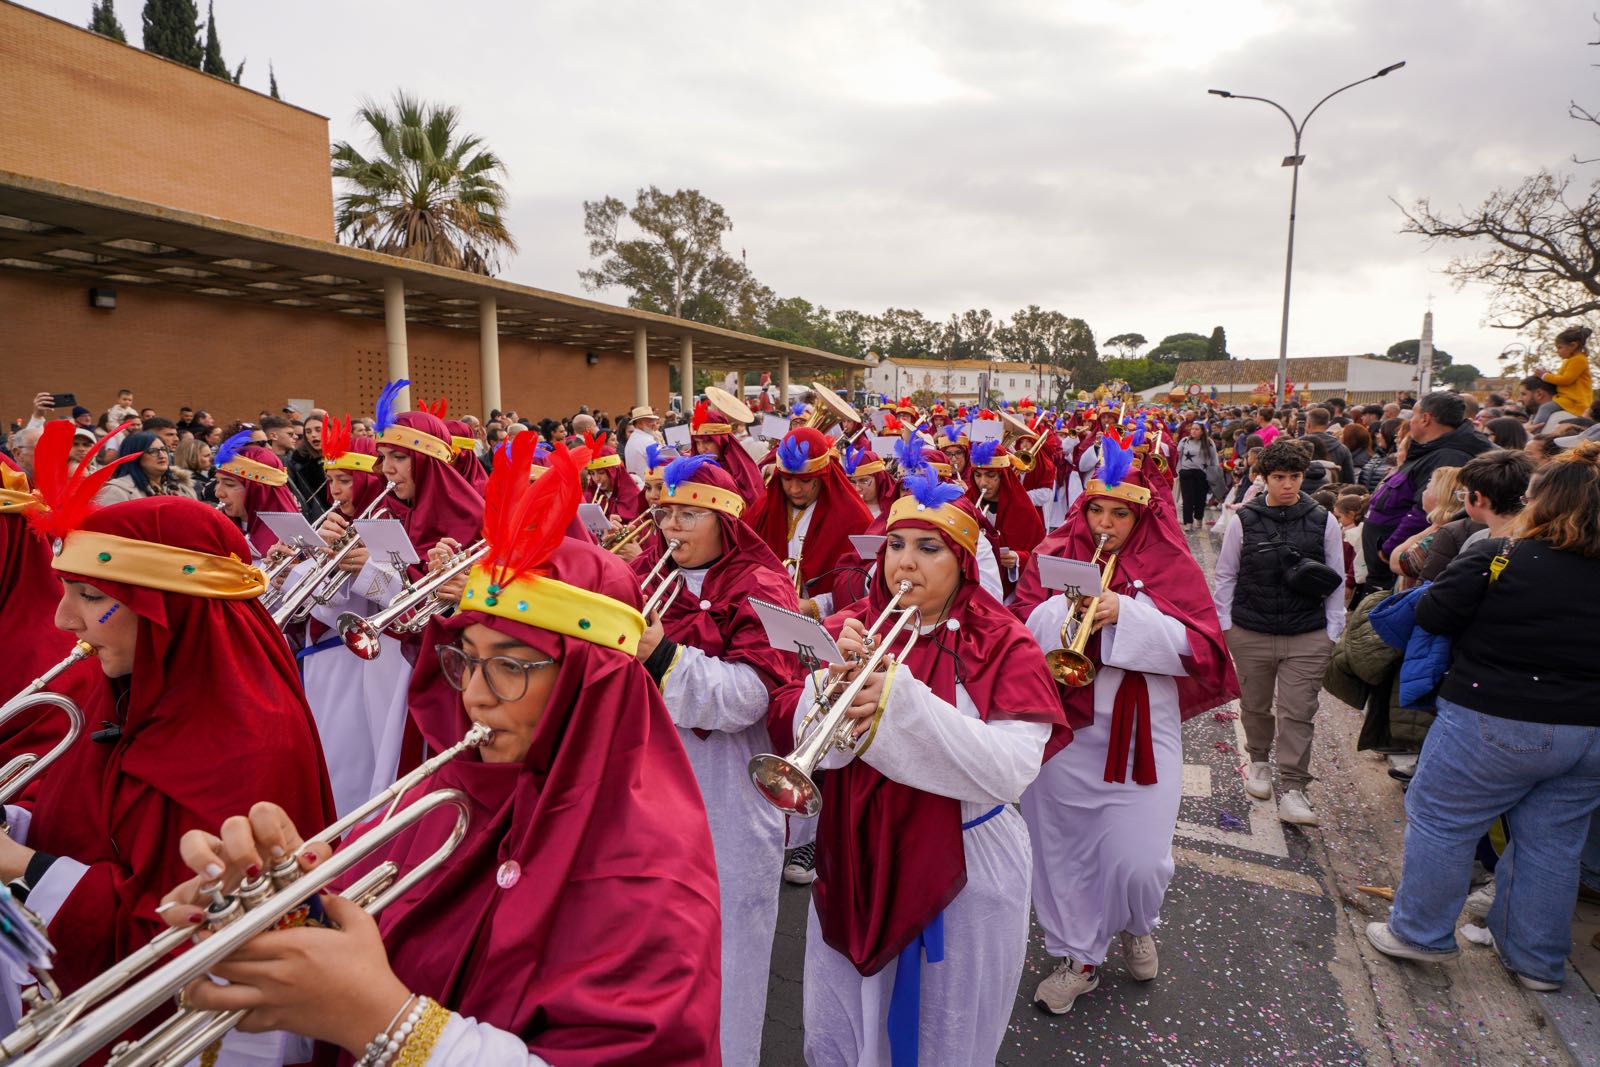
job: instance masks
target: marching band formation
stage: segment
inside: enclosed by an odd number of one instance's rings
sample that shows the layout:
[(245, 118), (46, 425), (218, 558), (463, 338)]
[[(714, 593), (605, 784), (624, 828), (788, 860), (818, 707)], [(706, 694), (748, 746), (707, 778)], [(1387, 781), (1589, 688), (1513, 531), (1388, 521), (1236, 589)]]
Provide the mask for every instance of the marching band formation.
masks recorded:
[(488, 475), (445, 408), (395, 410), (403, 380), (384, 389), (372, 439), (333, 419), (323, 441), (327, 512), (312, 526), (297, 511), (281, 461), (240, 434), (218, 453), (217, 507), (170, 496), (93, 506), (117, 466), (69, 465), (72, 424), (48, 423), (37, 447), (37, 485), (0, 459), (0, 618), (9, 654), (0, 664), (1, 726), (0, 953), (7, 961), (0, 1062), (277, 1065), (335, 1056), (359, 1064), (757, 1064), (786, 850), (814, 855), (804, 971), (804, 1058), (815, 1065), (993, 1064), (1010, 1021), (1034, 914), (1059, 965), (1031, 998), (1058, 1015), (1092, 990), (1116, 942), (1134, 979), (1158, 976), (1157, 927), (1181, 790), (1181, 722), (1238, 695), (1209, 592), (1177, 526), (1169, 471), (1187, 416), (1088, 398), (1066, 410), (920, 410), (906, 399), (864, 414), (825, 388), (770, 447), (749, 437), (750, 409), (719, 389), (696, 408), (683, 454), (656, 440), (622, 454), (601, 434), (572, 449), (525, 431), (506, 442)]

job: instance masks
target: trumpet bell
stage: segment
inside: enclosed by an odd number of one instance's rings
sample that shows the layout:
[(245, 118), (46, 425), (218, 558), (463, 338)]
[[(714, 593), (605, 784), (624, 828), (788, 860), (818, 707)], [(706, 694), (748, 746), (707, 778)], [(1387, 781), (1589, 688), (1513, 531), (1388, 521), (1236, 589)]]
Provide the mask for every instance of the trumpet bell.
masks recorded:
[(748, 765), (748, 771), (753, 784), (771, 804), (788, 814), (800, 817), (816, 816), (822, 807), (820, 790), (811, 777), (788, 759), (772, 754), (760, 754), (751, 759)]
[(836, 425), (848, 422), (859, 423), (864, 421), (862, 415), (842, 397), (832, 390), (819, 383), (813, 382), (811, 387), (816, 399), (815, 410), (809, 421), (815, 428), (825, 431)]
[(1087, 686), (1093, 682), (1096, 674), (1096, 668), (1092, 660), (1082, 652), (1065, 648), (1057, 648), (1046, 654), (1047, 665), (1053, 677), (1058, 683), (1076, 688)]
[(336, 627), (347, 649), (363, 660), (371, 660), (377, 658), (381, 651), (381, 632), (364, 617), (353, 612), (344, 612), (337, 618)]

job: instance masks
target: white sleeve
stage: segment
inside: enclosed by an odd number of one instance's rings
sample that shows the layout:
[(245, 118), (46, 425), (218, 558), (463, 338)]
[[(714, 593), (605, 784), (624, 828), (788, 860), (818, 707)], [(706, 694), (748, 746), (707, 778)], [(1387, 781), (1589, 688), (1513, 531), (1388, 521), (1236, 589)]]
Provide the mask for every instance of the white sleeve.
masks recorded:
[[(1324, 538), (1325, 563), (1343, 577), (1345, 573), (1344, 560), (1344, 540), (1337, 520), (1330, 511), (1327, 517)], [(1325, 601), (1326, 632), (1330, 640), (1337, 641), (1345, 626), (1346, 614), (1344, 601), (1345, 587), (1343, 581), (1329, 593)]]
[(820, 615), (824, 618), (834, 613), (834, 601), (832, 591), (828, 592), (816, 594), (811, 597), (817, 605)]
[(1191, 653), (1187, 630), (1182, 623), (1163, 614), (1150, 598), (1121, 596), (1117, 622), (1101, 628), (1101, 658), (1102, 665), (1156, 675), (1187, 676), (1181, 657)]
[(1086, 448), (1078, 463), (1079, 473), (1086, 475), (1092, 472), (1098, 464), (1100, 450), (1098, 445)]
[(37, 885), (32, 886), (28, 896), (27, 907), (46, 923), (51, 922), (59, 909), (89, 868), (85, 864), (65, 856), (55, 859)]
[(988, 722), (961, 713), (956, 707), (939, 698), (908, 671), (896, 666), (889, 674), (885, 707), (871, 743), (859, 757), (890, 779), (932, 793), (974, 803), (1001, 804), (1017, 802), (1039, 772), (1050, 729), (1049, 724), (1003, 719)]
[(26, 844), (28, 832), (31, 822), (31, 810), (17, 805), (7, 804), (4, 808), (6, 834), (19, 844)]
[(426, 1062), (431, 1067), (551, 1067), (548, 1061), (528, 1051), (525, 1042), (513, 1034), (485, 1023), (480, 1023), (453, 1012), (450, 1018), (433, 1047)]
[(980, 585), (998, 601), (1004, 601), (1004, 589), (997, 560), (988, 538), (980, 535), (978, 539), (977, 560), (980, 578)]
[(1225, 528), (1214, 572), (1215, 581), (1213, 597), (1221, 628), (1224, 632), (1231, 627), (1231, 613), (1242, 545), (1242, 520), (1229, 523)]
[(388, 605), (403, 589), (403, 582), (400, 574), (392, 569), (386, 564), (379, 563), (370, 558), (357, 574), (353, 583), (352, 593), (380, 605)]
[(663, 682), (662, 695), (673, 720), (679, 727), (735, 733), (764, 718), (769, 704), (769, 694), (758, 673), (749, 665), (722, 661), (695, 647), (682, 645)]

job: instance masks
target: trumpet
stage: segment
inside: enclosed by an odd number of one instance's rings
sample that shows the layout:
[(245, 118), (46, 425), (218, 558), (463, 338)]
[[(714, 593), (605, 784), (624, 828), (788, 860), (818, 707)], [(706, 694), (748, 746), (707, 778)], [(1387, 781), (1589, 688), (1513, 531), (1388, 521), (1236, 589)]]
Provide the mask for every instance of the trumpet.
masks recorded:
[[(0, 1059), (38, 1067), (78, 1064), (168, 1002), (193, 980), (205, 974), (255, 936), (280, 925), (325, 888), (434, 811), (449, 805), (457, 810), (450, 836), (431, 854), (402, 876), (394, 860), (381, 862), (341, 894), (375, 915), (443, 865), (465, 834), (470, 813), (465, 795), (456, 789), (437, 789), (399, 809), (404, 794), (465, 750), (482, 746), (494, 735), (489, 727), (474, 723), (460, 742), (436, 755), (306, 843), (331, 842), (381, 809), (388, 809), (370, 832), (310, 871), (302, 873), (292, 854), (255, 879), (246, 880), (229, 896), (218, 883), (200, 889), (210, 900), (202, 929), (210, 935), (173, 959), (168, 956), (194, 935), (192, 929), (170, 929), (67, 996), (47, 1001), (37, 999), (12, 1033), (0, 1040)], [(117, 1044), (107, 1062), (118, 1067), (177, 1066), (199, 1055), (237, 1025), (246, 1012), (209, 1012), (183, 1006), (141, 1038)]]
[(1164, 473), (1169, 469), (1169, 462), (1161, 451), (1163, 427), (1158, 423), (1155, 434), (1154, 442), (1151, 449), (1151, 453), (1155, 461), (1158, 470)]
[(647, 510), (631, 523), (617, 530), (609, 532), (602, 538), (601, 547), (613, 552), (617, 552), (634, 541), (645, 535), (653, 521), (651, 511)]
[(298, 563), (312, 551), (298, 536), (292, 541), (284, 543), (288, 551), (277, 562), (266, 568), (263, 576), (266, 587), (271, 590), (276, 579)]
[(342, 613), (336, 621), (336, 628), (348, 649), (362, 659), (375, 659), (381, 652), (381, 636), (385, 633), (398, 636), (419, 633), (433, 617), (450, 606), (435, 596), (436, 592), (481, 559), (489, 550), (489, 544), (481, 538), (471, 546), (456, 554), (438, 570), (405, 589), (380, 612), (368, 618), (353, 612)]
[(46, 691), (45, 687), (63, 672), (81, 660), (95, 656), (94, 648), (84, 641), (78, 641), (67, 657), (51, 667), (17, 694), (0, 706), (0, 725), (26, 709), (38, 705), (48, 705), (58, 708), (68, 719), (68, 731), (58, 743), (44, 754), (24, 753), (15, 757), (0, 768), (0, 805), (8, 803), (71, 747), (81, 732), (83, 721), (82, 713), (74, 701), (62, 694)]
[(672, 561), (672, 555), (682, 544), (681, 539), (671, 539), (661, 557), (642, 581), (641, 590), (648, 590), (641, 612), (647, 620), (653, 617), (656, 613), (665, 614), (676, 600), (683, 586), (683, 579), (680, 569), (665, 570), (668, 563)]
[(866, 642), (871, 651), (865, 660), (857, 662), (855, 678), (847, 683), (842, 676), (819, 693), (801, 723), (802, 733), (811, 723), (816, 725), (787, 757), (761, 753), (750, 760), (747, 768), (753, 784), (767, 801), (788, 814), (807, 817), (816, 815), (821, 809), (821, 795), (813, 777), (817, 766), (832, 749), (853, 750), (851, 734), (853, 723), (845, 716), (853, 700), (902, 634), (908, 635), (899, 657), (902, 661), (917, 644), (921, 615), (919, 607), (899, 608), (899, 602), (912, 586), (909, 581), (900, 581), (895, 594), (866, 633)]
[[(1094, 662), (1084, 652), (1091, 632), (1094, 615), (1101, 598), (1098, 594), (1091, 598), (1080, 598), (1070, 607), (1061, 629), (1060, 639), (1064, 647), (1052, 650), (1045, 657), (1052, 675), (1057, 682), (1072, 687), (1083, 687), (1092, 683), (1097, 672)], [(1115, 572), (1117, 553), (1113, 552), (1104, 560), (1101, 581), (1102, 590), (1108, 589)], [(1090, 564), (1101, 563), (1102, 550), (1111, 535), (1103, 533), (1098, 536), (1095, 552)]]
[[(353, 525), (338, 540), (323, 550), (324, 560), (282, 595), (272, 613), (273, 622), (280, 627), (302, 621), (309, 616), (313, 606), (330, 602), (351, 579), (351, 574), (337, 571), (340, 565), (359, 541), (360, 535)], [(379, 503), (393, 491), (394, 485), (391, 481), (354, 521), (385, 517), (389, 513), (387, 508), (378, 509)]]

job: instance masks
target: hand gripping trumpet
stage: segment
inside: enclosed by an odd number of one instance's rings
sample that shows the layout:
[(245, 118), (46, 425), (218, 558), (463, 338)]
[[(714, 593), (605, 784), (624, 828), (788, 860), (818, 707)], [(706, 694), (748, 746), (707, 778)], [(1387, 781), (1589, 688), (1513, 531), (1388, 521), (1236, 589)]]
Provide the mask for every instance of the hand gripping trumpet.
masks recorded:
[[(466, 797), (456, 789), (437, 789), (396, 810), (406, 793), (465, 750), (486, 744), (494, 731), (475, 723), (460, 742), (436, 755), (360, 807), (311, 838), (311, 842), (331, 841), (385, 807), (383, 819), (354, 843), (302, 874), (292, 854), (256, 879), (241, 884), (230, 897), (217, 884), (202, 889), (212, 900), (205, 913), (207, 937), (171, 959), (171, 953), (194, 935), (192, 929), (170, 929), (63, 999), (39, 1002), (0, 1043), (0, 1060), (30, 1067), (64, 1067), (82, 1062), (171, 999), (255, 936), (283, 924), (316, 895), (439, 807), (453, 806), (457, 813), (450, 835), (434, 852), (402, 876), (393, 861), (385, 861), (360, 877), (341, 894), (375, 915), (443, 864), (465, 834), (469, 817)], [(143, 1037), (114, 1046), (107, 1062), (116, 1067), (177, 1067), (201, 1053), (238, 1024), (245, 1012), (210, 1012), (183, 1006)]]
[(386, 632), (392, 635), (413, 634), (421, 631), (432, 618), (451, 605), (435, 596), (437, 591), (468, 569), (489, 551), (488, 543), (482, 539), (451, 557), (443, 566), (402, 591), (385, 609), (369, 618), (350, 612), (341, 613), (336, 622), (336, 627), (347, 648), (362, 659), (375, 659), (381, 652), (381, 636)]
[(0, 706), (0, 725), (24, 710), (37, 705), (52, 705), (67, 716), (68, 726), (66, 734), (53, 748), (41, 755), (27, 753), (17, 756), (0, 768), (0, 805), (8, 803), (71, 747), (81, 731), (83, 722), (82, 714), (76, 703), (63, 694), (46, 691), (46, 687), (60, 674), (81, 660), (95, 655), (93, 648), (85, 642), (79, 640), (67, 657), (51, 667), (16, 695)]
[(795, 750), (785, 757), (769, 754), (756, 755), (747, 765), (752, 782), (766, 800), (787, 813), (799, 816), (815, 816), (821, 809), (821, 795), (813, 777), (818, 766), (832, 749), (853, 750), (851, 734), (854, 723), (845, 716), (853, 700), (902, 634), (908, 635), (898, 658), (903, 660), (917, 643), (921, 617), (919, 607), (899, 608), (899, 602), (912, 585), (904, 580), (865, 636), (870, 652), (866, 659), (857, 662), (854, 677), (848, 680), (842, 676), (820, 691), (801, 724), (802, 734), (810, 723), (817, 723)]
[(601, 542), (601, 547), (615, 553), (642, 536), (652, 527), (653, 515), (647, 510), (630, 524), (605, 534)]
[[(1060, 638), (1064, 647), (1052, 650), (1046, 656), (1046, 662), (1056, 682), (1072, 687), (1083, 687), (1093, 682), (1097, 671), (1095, 664), (1085, 651), (1093, 626), (1093, 619), (1101, 597), (1097, 596), (1090, 598), (1075, 598), (1063, 623)], [(1104, 560), (1101, 581), (1102, 590), (1108, 589), (1115, 572), (1117, 553), (1113, 552)], [(1103, 533), (1098, 536), (1095, 552), (1090, 564), (1100, 563), (1103, 547), (1111, 535)]]
[[(322, 561), (282, 594), (272, 613), (273, 622), (279, 627), (302, 621), (309, 616), (313, 606), (330, 602), (350, 580), (352, 575), (338, 571), (338, 567), (360, 541), (359, 533), (352, 524), (338, 541), (324, 549)], [(355, 521), (386, 517), (388, 509), (377, 510), (381, 501), (393, 491), (394, 485), (391, 481)]]
[(680, 569), (663, 570), (672, 560), (673, 553), (683, 544), (680, 539), (671, 539), (661, 557), (641, 583), (646, 599), (641, 612), (648, 621), (658, 613), (664, 615), (676, 600), (683, 586), (683, 578)]

